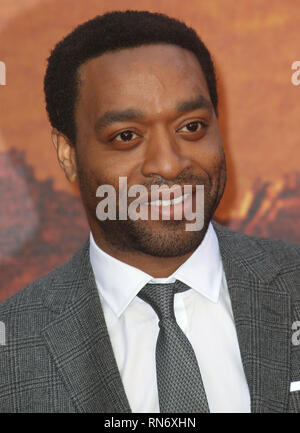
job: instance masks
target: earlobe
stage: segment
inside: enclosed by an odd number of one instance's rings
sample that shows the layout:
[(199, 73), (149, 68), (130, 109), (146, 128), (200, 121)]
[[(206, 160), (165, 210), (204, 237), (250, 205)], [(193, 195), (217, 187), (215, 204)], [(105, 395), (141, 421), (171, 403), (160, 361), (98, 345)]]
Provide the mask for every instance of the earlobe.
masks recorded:
[(77, 177), (77, 171), (75, 153), (75, 148), (67, 137), (63, 134), (58, 131), (53, 127), (51, 134), (53, 143), (56, 150), (58, 161), (65, 174), (65, 175), (70, 182), (75, 182)]
[(58, 132), (54, 127), (51, 132), (51, 135), (52, 141), (54, 145), (55, 149), (57, 149), (57, 136)]
[(74, 182), (77, 180), (77, 166), (76, 161), (75, 148), (74, 146), (70, 146), (70, 158), (71, 170), (69, 171), (68, 180), (73, 183)]

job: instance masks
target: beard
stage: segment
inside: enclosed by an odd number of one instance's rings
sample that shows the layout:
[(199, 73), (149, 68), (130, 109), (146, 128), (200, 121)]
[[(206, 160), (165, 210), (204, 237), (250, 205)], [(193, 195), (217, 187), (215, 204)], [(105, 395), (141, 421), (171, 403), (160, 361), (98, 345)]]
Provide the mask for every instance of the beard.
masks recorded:
[(98, 221), (99, 226), (100, 225), (106, 241), (120, 250), (125, 251), (139, 251), (145, 254), (161, 257), (174, 257), (184, 255), (197, 248), (204, 236), (208, 226), (209, 221), (204, 224), (202, 230), (194, 231), (186, 231), (184, 227), (186, 222), (184, 220), (180, 221), (169, 220), (156, 222), (158, 227), (154, 227), (146, 221), (140, 220), (134, 221), (129, 219), (124, 221), (117, 220), (115, 221)]
[[(184, 184), (203, 184), (206, 192), (204, 198), (204, 215), (203, 226), (201, 230), (187, 231), (185, 227), (187, 222), (184, 218), (180, 220), (161, 220), (157, 221), (145, 220), (107, 220), (103, 221), (97, 220), (97, 223), (107, 242), (118, 249), (126, 252), (136, 251), (153, 256), (162, 257), (175, 257), (185, 255), (195, 250), (202, 241), (206, 233), (208, 226), (221, 199), (224, 191), (226, 179), (226, 167), (224, 162), (219, 172), (216, 184), (214, 186), (209, 177), (203, 182), (203, 176), (200, 181), (199, 176), (189, 176), (189, 181)], [(181, 184), (184, 173), (179, 182), (178, 178), (176, 184)], [(117, 216), (119, 209), (117, 206)]]
[[(226, 180), (226, 162), (224, 157), (214, 169), (214, 174), (212, 178), (208, 173), (201, 176), (192, 174), (187, 170), (182, 172), (177, 178), (172, 181), (168, 181), (159, 177), (147, 183), (142, 184), (150, 191), (151, 185), (166, 185), (170, 188), (174, 185), (204, 185), (204, 216), (202, 230), (188, 231), (185, 229), (186, 223), (192, 223), (184, 218), (180, 220), (160, 220), (156, 221), (148, 220), (133, 220), (129, 218), (125, 220), (99, 220), (96, 216), (95, 194), (91, 192), (97, 190), (96, 182), (93, 178), (79, 169), (79, 184), (83, 201), (87, 214), (88, 219), (91, 227), (98, 227), (97, 231), (100, 231), (106, 242), (120, 251), (129, 252), (140, 252), (149, 255), (159, 257), (172, 257), (183, 256), (195, 250), (202, 241), (206, 233), (208, 226), (221, 199), (224, 191)], [(116, 215), (119, 216), (119, 204), (117, 203)], [(99, 185), (107, 182), (98, 182)], [(96, 188), (91, 188), (92, 184)]]

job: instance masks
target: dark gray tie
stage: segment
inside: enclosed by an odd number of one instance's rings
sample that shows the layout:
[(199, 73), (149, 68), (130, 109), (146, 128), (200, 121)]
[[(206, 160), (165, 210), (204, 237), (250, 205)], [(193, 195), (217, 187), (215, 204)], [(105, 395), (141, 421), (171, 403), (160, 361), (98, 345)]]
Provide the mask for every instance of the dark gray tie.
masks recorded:
[(149, 283), (139, 292), (138, 296), (150, 305), (159, 317), (159, 324), (160, 330), (158, 336), (156, 347), (156, 360), (157, 382), (159, 398), (160, 413), (204, 413), (209, 412), (208, 404), (197, 360), (193, 349), (189, 341), (177, 323), (174, 312), (174, 296), (176, 292), (183, 291), (191, 288), (177, 279), (175, 283), (159, 284), (153, 284)]

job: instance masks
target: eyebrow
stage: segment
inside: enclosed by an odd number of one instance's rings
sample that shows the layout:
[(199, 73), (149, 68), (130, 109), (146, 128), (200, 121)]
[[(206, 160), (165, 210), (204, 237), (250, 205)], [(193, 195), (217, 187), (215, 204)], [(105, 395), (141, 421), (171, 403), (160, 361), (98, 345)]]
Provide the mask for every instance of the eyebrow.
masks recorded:
[[(132, 121), (142, 119), (146, 114), (142, 111), (134, 108), (130, 108), (125, 110), (113, 110), (105, 112), (102, 116), (98, 118), (95, 124), (95, 130), (96, 132), (109, 126), (114, 123), (118, 122), (127, 121)], [(184, 101), (179, 102), (176, 106), (176, 111), (179, 113), (184, 113), (200, 109), (212, 110), (213, 108), (212, 103), (206, 98), (202, 95), (198, 95), (195, 99)]]
[(197, 109), (203, 109), (212, 110), (213, 108), (212, 103), (206, 98), (202, 95), (198, 95), (195, 99), (187, 101), (183, 101), (177, 104), (176, 109), (179, 113), (183, 113), (196, 110)]
[(114, 110), (105, 112), (101, 117), (97, 119), (95, 126), (95, 131), (105, 128), (112, 124), (116, 122), (132, 120), (136, 120), (140, 119), (144, 117), (144, 113), (142, 111), (135, 109), (127, 109), (122, 111)]

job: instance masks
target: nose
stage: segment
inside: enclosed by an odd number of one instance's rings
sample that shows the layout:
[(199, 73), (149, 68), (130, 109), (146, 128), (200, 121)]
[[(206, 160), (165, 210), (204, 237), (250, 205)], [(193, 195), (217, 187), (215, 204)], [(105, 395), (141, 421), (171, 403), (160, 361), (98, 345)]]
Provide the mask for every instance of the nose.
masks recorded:
[(151, 135), (147, 141), (142, 168), (142, 173), (145, 177), (158, 175), (169, 180), (174, 179), (186, 168), (191, 167), (192, 163), (188, 156), (184, 155), (182, 149), (176, 139), (176, 136), (166, 128), (161, 127), (151, 132)]

